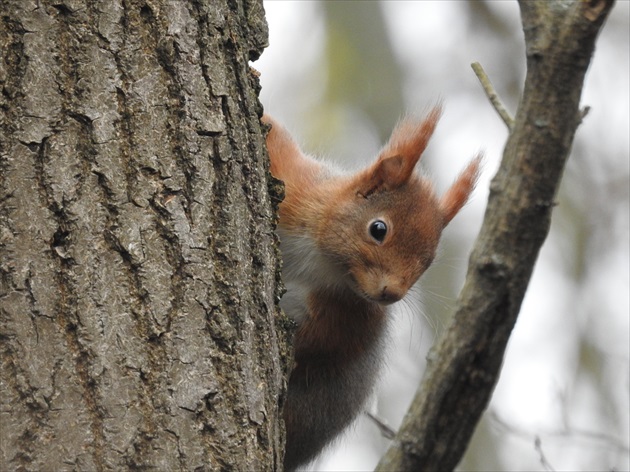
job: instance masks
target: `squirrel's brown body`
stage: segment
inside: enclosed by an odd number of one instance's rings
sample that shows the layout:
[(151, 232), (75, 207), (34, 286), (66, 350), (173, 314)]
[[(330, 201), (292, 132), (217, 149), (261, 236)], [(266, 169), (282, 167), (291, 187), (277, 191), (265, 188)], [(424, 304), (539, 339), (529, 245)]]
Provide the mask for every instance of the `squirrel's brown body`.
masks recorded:
[(279, 233), (283, 258), (283, 277), (287, 290), (281, 302), (283, 308), (298, 324), (294, 342), (294, 367), (290, 377), (284, 412), (287, 434), (285, 469), (291, 470), (311, 460), (357, 417), (371, 393), (381, 362), (388, 318), (386, 306), (401, 299), (432, 262), (442, 230), (465, 203), (474, 186), (480, 159), (474, 159), (442, 198), (437, 198), (429, 181), (414, 172), (415, 165), (426, 146), (440, 115), (440, 109), (436, 106), (423, 122), (402, 121), (373, 165), (355, 175), (346, 175), (304, 155), (285, 130), (265, 116), (262, 121), (273, 124), (267, 138), (272, 174), (284, 182), (286, 197), (280, 206)]

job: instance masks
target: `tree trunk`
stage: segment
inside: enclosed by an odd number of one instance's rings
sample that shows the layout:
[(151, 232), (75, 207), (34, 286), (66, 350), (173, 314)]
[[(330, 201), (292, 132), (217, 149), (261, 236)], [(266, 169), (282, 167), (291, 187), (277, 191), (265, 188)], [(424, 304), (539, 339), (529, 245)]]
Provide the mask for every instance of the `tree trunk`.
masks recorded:
[(1, 83), (0, 188), (1, 417), (0, 470), (117, 470), (133, 468), (165, 470), (272, 470), (282, 462), (283, 435), (278, 400), (284, 385), (285, 341), (277, 328), (278, 270), (266, 154), (258, 117), (257, 80), (246, 64), (266, 45), (267, 34), (261, 0), (199, 0), (194, 2), (157, 0), (3, 0), (0, 28)]

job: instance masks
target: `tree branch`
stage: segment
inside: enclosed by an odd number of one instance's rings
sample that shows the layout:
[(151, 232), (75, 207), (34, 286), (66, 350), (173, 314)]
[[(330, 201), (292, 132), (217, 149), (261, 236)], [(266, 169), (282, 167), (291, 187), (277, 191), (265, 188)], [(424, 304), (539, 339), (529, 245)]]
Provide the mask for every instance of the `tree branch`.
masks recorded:
[(482, 86), (489, 100), (508, 128), (508, 131), (512, 129), (515, 120), (512, 118), (500, 99), (488, 77), (480, 63), (474, 61), (471, 66)]
[(561, 177), (581, 115), (579, 105), (584, 76), (593, 53), (596, 38), (615, 0), (570, 1), (520, 0), (520, 6), (526, 43), (527, 75), (522, 99), (504, 151), (501, 167), (491, 183), (491, 191), (483, 225), (472, 253), (464, 287), (458, 299), (456, 311), (450, 325), (430, 354), (428, 370), (395, 440), (377, 467), (378, 471), (393, 470), (451, 471), (460, 462), (477, 423), (489, 400), (497, 379), (508, 339), (514, 325), (540, 248), (549, 230), (551, 212)]

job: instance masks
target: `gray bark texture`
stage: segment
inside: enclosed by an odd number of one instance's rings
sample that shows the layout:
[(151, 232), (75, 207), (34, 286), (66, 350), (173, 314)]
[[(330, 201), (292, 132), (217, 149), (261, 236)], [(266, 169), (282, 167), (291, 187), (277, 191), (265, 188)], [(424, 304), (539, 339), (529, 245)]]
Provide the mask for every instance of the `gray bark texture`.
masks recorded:
[(258, 56), (267, 42), (267, 28), (260, 0), (1, 0), (0, 5), (0, 254), (0, 354), (0, 470), (44, 471), (153, 469), (158, 470), (274, 470), (282, 461), (284, 436), (279, 405), (285, 383), (285, 329), (278, 329), (278, 264), (274, 233), (273, 188), (259, 119), (258, 82), (247, 61)]
[(428, 370), (392, 445), (377, 467), (378, 471), (452, 471), (463, 456), (478, 421), (489, 400), (498, 377), (508, 339), (513, 328), (540, 248), (548, 233), (554, 201), (575, 132), (583, 116), (579, 106), (584, 77), (594, 51), (596, 38), (613, 5), (613, 0), (520, 0), (520, 7), (526, 44), (527, 74), (522, 98), (510, 130), (500, 169), (491, 184), (489, 200), (483, 224), (471, 255), (467, 276), (451, 323), (430, 354)]

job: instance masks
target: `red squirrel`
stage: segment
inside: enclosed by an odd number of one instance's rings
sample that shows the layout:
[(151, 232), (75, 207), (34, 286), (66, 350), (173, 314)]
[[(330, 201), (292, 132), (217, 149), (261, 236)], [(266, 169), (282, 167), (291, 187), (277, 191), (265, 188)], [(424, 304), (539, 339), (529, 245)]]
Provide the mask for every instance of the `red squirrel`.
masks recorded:
[(271, 174), (285, 183), (285, 199), (280, 203), (278, 231), (283, 262), (283, 278), (287, 290), (281, 301), (281, 307), (298, 324), (294, 339), (294, 365), (290, 377), (283, 414), (287, 432), (285, 470), (292, 470), (311, 461), (361, 413), (375, 383), (382, 359), (388, 321), (387, 306), (402, 299), (433, 261), (442, 230), (465, 204), (476, 183), (481, 155), (474, 158), (441, 198), (437, 197), (429, 180), (415, 172), (415, 166), (426, 147), (441, 114), (441, 107), (436, 105), (422, 122), (407, 119), (400, 122), (373, 164), (356, 174), (345, 174), (302, 153), (287, 131), (265, 114), (261, 121), (271, 125), (266, 141), (271, 163)]

